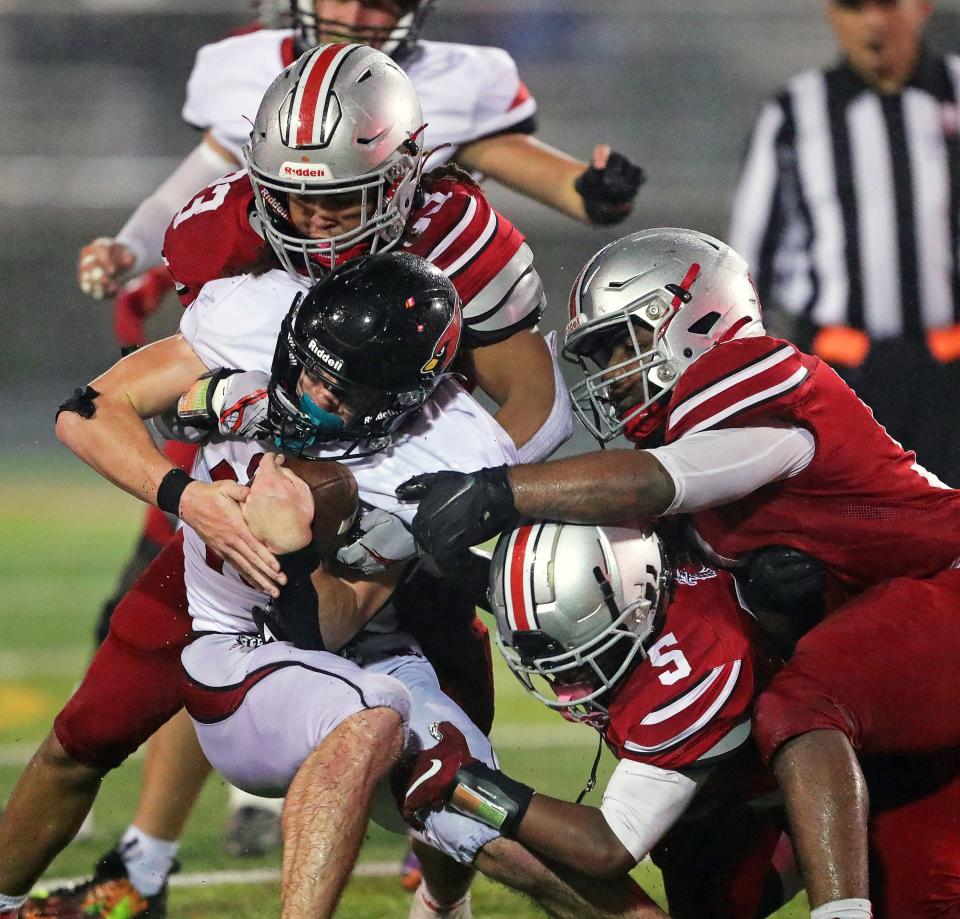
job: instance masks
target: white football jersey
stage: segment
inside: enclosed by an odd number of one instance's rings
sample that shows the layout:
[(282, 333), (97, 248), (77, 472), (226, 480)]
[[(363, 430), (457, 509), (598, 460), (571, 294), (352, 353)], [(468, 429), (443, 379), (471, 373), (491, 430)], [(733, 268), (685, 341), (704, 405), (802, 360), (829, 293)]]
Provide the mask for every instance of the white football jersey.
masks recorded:
[[(521, 124), (535, 114), (537, 104), (519, 77), (513, 58), (503, 49), (442, 42), (420, 41), (413, 55), (401, 62), (420, 98), (426, 130), (424, 135), (426, 150), (449, 144), (429, 159), (428, 169), (442, 164), (454, 154), (456, 147)], [(185, 121), (201, 130), (210, 130), (215, 139), (241, 162), (241, 148), (248, 140), (251, 126), (266, 89), (283, 68), (294, 60), (293, 33), (288, 30), (261, 30), (225, 39), (200, 48), (189, 80), (182, 114)]]
[[(458, 382), (451, 378), (441, 384), (419, 414), (396, 434), (390, 447), (372, 456), (346, 460), (357, 481), (361, 500), (396, 514), (410, 524), (417, 505), (396, 500), (395, 487), (413, 475), (447, 469), (471, 471), (481, 467), (518, 463), (517, 451), (510, 437)], [(273, 270), (260, 277), (242, 276), (207, 283), (193, 305), (182, 314), (181, 331), (188, 343), (208, 368), (228, 367), (269, 372), (282, 320), (302, 287), (280, 270)], [(185, 579), (190, 610), (196, 631), (254, 632), (251, 608), (267, 604), (267, 595), (245, 583), (232, 567), (208, 551), (195, 531), (184, 525)], [(204, 445), (195, 464), (194, 477), (206, 481), (228, 479), (247, 484), (261, 454), (277, 449), (272, 443), (226, 442)], [(324, 450), (311, 451), (322, 458)]]

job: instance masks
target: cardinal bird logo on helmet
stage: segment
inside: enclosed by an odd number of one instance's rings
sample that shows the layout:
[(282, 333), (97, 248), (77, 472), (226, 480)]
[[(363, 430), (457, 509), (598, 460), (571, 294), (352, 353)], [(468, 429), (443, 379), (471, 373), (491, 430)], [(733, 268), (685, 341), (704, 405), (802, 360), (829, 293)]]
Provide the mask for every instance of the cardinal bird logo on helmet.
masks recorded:
[(457, 353), (462, 329), (462, 316), (461, 311), (457, 309), (438, 339), (430, 359), (422, 365), (421, 372), (425, 375), (436, 376), (445, 371), (452, 362)]

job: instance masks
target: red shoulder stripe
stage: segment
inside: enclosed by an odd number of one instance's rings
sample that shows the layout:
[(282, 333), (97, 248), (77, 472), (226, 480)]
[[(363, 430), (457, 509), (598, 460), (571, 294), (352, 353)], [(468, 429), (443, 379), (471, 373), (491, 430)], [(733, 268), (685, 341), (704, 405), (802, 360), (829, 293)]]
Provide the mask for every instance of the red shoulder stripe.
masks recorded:
[(697, 391), (681, 397), (670, 409), (667, 428), (667, 443), (672, 442), (684, 434), (690, 434), (712, 428), (759, 404), (779, 397), (800, 385), (806, 380), (809, 372), (802, 362), (799, 353), (790, 345), (784, 343), (746, 365), (737, 366)]
[(742, 660), (718, 666), (705, 675), (695, 686), (662, 708), (649, 712), (629, 734), (633, 739), (624, 740), (624, 754), (654, 762), (657, 758), (666, 756), (684, 745), (693, 761), (720, 739), (716, 734), (718, 724), (726, 723), (727, 717), (724, 709), (734, 698), (742, 668)]

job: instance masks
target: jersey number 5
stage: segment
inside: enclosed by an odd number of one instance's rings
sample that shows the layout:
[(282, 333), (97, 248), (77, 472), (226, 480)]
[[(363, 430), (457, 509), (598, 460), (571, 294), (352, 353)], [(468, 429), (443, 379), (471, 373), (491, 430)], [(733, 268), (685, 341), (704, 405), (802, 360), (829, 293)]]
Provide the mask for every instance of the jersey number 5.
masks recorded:
[(678, 648), (666, 652), (662, 649), (678, 643), (672, 632), (661, 637), (648, 651), (648, 657), (652, 666), (657, 668), (666, 667), (673, 668), (657, 675), (663, 685), (671, 685), (690, 675), (691, 668), (682, 651)]

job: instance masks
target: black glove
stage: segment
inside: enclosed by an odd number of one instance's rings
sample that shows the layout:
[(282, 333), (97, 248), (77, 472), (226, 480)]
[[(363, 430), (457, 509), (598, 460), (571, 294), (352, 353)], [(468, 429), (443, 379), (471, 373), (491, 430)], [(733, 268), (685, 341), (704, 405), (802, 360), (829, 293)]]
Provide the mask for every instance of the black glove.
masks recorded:
[(486, 540), (515, 525), (519, 519), (510, 485), (507, 479), (507, 466), (485, 468), (469, 474), (447, 471), (416, 476), (401, 484), (395, 491), (399, 500), (420, 502), (412, 527), (414, 537), (423, 550), (433, 556), (442, 568), (450, 569), (470, 547)]
[(594, 225), (612, 225), (622, 222), (632, 210), (632, 202), (646, 178), (643, 169), (621, 154), (611, 151), (606, 165), (602, 170), (590, 165), (577, 179), (574, 186), (582, 198), (588, 218)]
[(253, 608), (253, 617), (262, 638), (266, 641), (274, 640), (287, 641), (304, 650), (325, 650), (319, 623), (317, 594), (311, 579), (312, 573), (319, 567), (320, 559), (316, 546), (312, 543), (302, 549), (278, 556), (282, 571), (287, 575), (287, 583), (281, 588), (279, 597), (271, 600), (265, 608), (257, 607)]
[(757, 618), (761, 629), (775, 644), (779, 652), (788, 657), (799, 638), (824, 617), (825, 570), (821, 562), (797, 549), (781, 546), (770, 546), (754, 552), (746, 569), (738, 578), (744, 599)]

